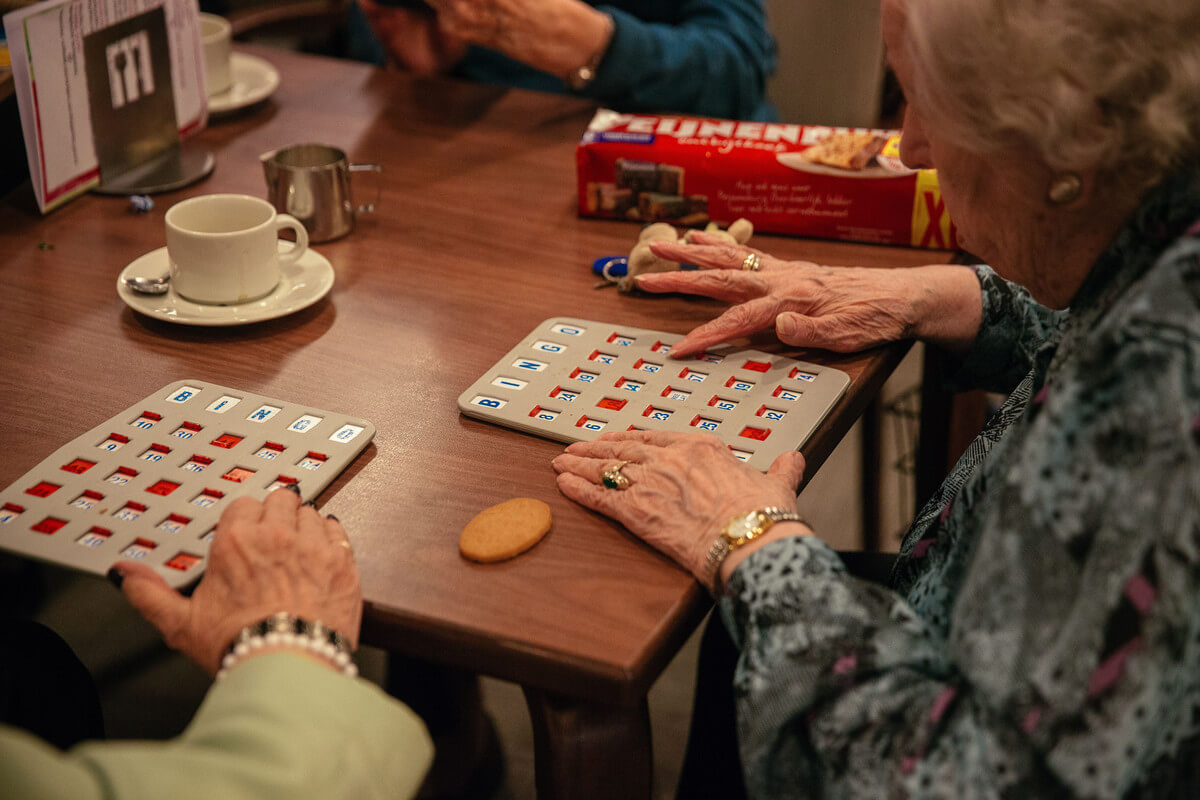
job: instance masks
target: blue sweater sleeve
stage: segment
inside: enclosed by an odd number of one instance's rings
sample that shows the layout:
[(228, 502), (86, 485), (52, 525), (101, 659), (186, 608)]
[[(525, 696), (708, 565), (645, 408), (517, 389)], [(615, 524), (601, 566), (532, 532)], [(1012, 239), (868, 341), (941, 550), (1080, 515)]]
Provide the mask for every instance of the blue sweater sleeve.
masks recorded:
[(773, 73), (776, 63), (774, 42), (768, 28), (762, 0), (688, 0), (680, 5), (676, 23), (646, 22), (631, 13), (611, 5), (598, 5), (597, 9), (611, 15), (615, 24), (614, 36), (591, 85), (581, 93), (622, 111), (674, 111), (734, 119), (763, 119), (774, 116), (765, 96), (766, 79)]
[[(621, 112), (674, 112), (725, 118), (772, 121), (777, 117), (766, 97), (766, 82), (776, 68), (775, 42), (769, 31), (763, 0), (609, 0), (605, 3), (587, 2), (612, 17), (615, 32), (591, 85), (579, 93)], [(454, 76), (488, 84), (556, 93), (568, 92), (562, 76), (547, 74), (490, 49), (473, 46), (451, 72)], [(350, 52), (358, 58), (382, 65), (387, 57), (358, 6), (352, 4), (348, 23)]]

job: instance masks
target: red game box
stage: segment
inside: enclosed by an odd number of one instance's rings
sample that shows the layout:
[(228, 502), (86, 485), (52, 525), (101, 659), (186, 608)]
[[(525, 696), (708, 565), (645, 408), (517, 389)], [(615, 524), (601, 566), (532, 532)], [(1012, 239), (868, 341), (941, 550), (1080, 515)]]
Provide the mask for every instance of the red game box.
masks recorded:
[(934, 170), (909, 170), (899, 161), (899, 132), (668, 116), (623, 114), (601, 108), (595, 115), (576, 150), (579, 212), (582, 216), (702, 226), (712, 220), (724, 226), (742, 216), (752, 222), (756, 231), (942, 249), (957, 249), (956, 230), (945, 210)]

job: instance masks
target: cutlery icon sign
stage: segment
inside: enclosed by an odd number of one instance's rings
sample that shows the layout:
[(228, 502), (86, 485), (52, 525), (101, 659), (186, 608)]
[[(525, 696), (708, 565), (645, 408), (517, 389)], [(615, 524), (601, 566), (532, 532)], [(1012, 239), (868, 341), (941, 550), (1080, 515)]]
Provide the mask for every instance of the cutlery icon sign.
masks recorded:
[(106, 46), (106, 51), (112, 107), (118, 109), (154, 92), (154, 80), (150, 63), (149, 38), (144, 30)]

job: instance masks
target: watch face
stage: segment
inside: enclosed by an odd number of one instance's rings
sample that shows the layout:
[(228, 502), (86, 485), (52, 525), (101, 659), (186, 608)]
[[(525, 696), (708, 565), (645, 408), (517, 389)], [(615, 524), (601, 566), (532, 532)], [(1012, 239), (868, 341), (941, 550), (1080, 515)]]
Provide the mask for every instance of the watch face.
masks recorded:
[(727, 527), (727, 537), (734, 539), (742, 539), (754, 533), (760, 524), (759, 513), (755, 511), (734, 519)]

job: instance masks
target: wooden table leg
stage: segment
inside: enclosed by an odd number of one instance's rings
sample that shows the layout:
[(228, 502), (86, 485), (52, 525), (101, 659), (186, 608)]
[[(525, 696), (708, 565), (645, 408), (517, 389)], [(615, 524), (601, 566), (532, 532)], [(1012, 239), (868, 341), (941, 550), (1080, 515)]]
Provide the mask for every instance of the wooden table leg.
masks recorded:
[(649, 800), (652, 788), (652, 759), (649, 711), (646, 698), (634, 707), (609, 706), (527, 688), (525, 694), (534, 733), (537, 798), (543, 800)]

